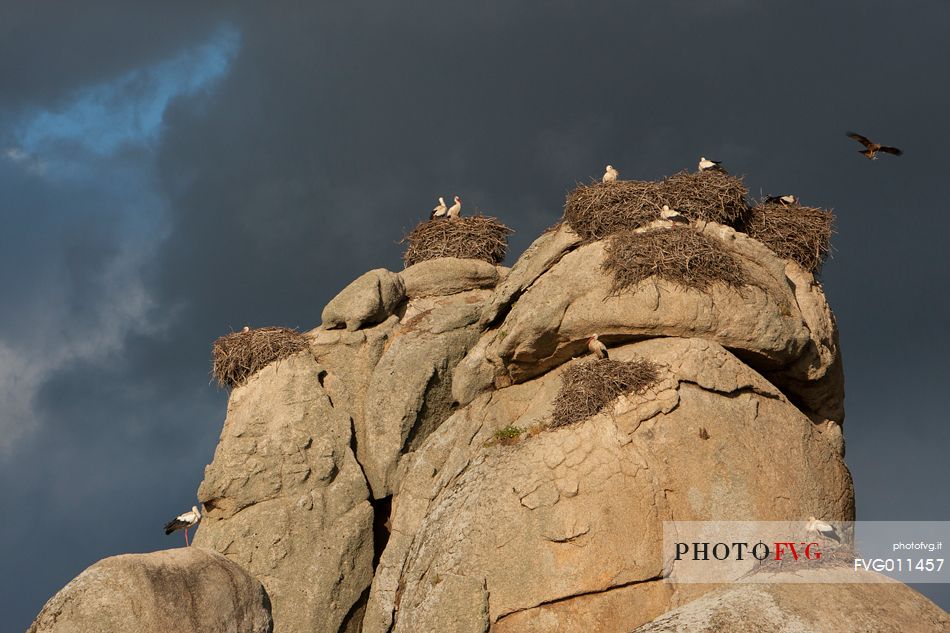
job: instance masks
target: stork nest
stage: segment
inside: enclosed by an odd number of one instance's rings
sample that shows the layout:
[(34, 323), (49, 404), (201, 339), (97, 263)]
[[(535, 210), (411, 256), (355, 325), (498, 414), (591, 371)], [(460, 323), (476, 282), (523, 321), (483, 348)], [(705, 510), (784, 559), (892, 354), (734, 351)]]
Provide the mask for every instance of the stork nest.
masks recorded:
[(437, 218), (421, 222), (407, 235), (399, 243), (409, 243), (403, 258), (405, 267), (427, 260), (443, 257), (478, 259), (496, 265), (504, 260), (507, 249), (507, 237), (514, 231), (495, 218), (480, 215), (453, 218)]
[(746, 198), (748, 192), (741, 178), (722, 172), (708, 170), (704, 172), (679, 172), (660, 181), (638, 181), (596, 182), (578, 186), (567, 195), (563, 219), (582, 237), (590, 241), (602, 239), (616, 233), (642, 227), (659, 218), (659, 211), (665, 203), (690, 220), (705, 220), (735, 226), (745, 218), (749, 208)]
[(307, 348), (307, 343), (303, 335), (293, 329), (278, 327), (265, 327), (243, 332), (234, 332), (218, 338), (213, 344), (212, 355), (212, 374), (221, 387), (233, 387), (243, 385), (250, 376), (273, 361), (283, 359)]
[(658, 367), (653, 363), (643, 359), (632, 361), (620, 361), (608, 359), (599, 359), (576, 364), (565, 371), (562, 377), (562, 386), (554, 401), (554, 407), (549, 427), (560, 427), (589, 418), (602, 410), (619, 396), (623, 394), (642, 393), (658, 380)]
[(795, 204), (789, 205), (775, 202), (759, 204), (752, 208), (741, 230), (750, 236), (764, 243), (780, 257), (793, 260), (810, 272), (817, 274), (831, 251), (831, 237), (834, 231), (834, 214), (828, 210)]
[(652, 276), (686, 287), (704, 291), (717, 282), (736, 288), (747, 284), (747, 276), (739, 259), (724, 247), (720, 241), (688, 227), (669, 228), (658, 228), (645, 231), (630, 231), (614, 235), (607, 243), (602, 269), (613, 276), (612, 293), (616, 295), (636, 285), (641, 281)]

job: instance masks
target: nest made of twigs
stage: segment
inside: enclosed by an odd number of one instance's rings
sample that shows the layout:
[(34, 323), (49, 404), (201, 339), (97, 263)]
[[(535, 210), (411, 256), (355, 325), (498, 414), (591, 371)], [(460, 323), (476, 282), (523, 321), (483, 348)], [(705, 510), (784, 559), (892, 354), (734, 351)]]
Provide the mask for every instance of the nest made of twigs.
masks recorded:
[(407, 235), (400, 241), (409, 243), (403, 257), (405, 267), (424, 261), (441, 257), (477, 259), (496, 265), (503, 261), (507, 250), (507, 237), (514, 231), (495, 218), (479, 215), (454, 218), (437, 218), (421, 222)]
[(713, 284), (720, 283), (737, 288), (747, 284), (747, 276), (740, 260), (717, 239), (700, 233), (689, 227), (657, 228), (644, 231), (630, 231), (612, 236), (607, 242), (602, 269), (613, 276), (612, 293), (618, 294), (636, 285), (641, 281), (652, 276), (690, 288), (705, 291)]
[(831, 237), (834, 231), (834, 216), (831, 211), (819, 208), (773, 202), (767, 203), (763, 202), (752, 208), (741, 229), (746, 234), (764, 243), (780, 257), (793, 260), (810, 272), (817, 274), (831, 251)]
[(680, 172), (660, 181), (639, 181), (593, 182), (587, 185), (579, 185), (567, 195), (563, 218), (577, 234), (588, 240), (599, 240), (616, 233), (642, 227), (659, 218), (659, 213), (663, 205), (668, 205), (690, 220), (700, 219), (735, 226), (743, 220), (748, 211), (747, 192), (741, 178), (717, 171)]
[(609, 359), (599, 359), (576, 364), (565, 371), (562, 377), (562, 385), (555, 399), (550, 427), (559, 427), (583, 420), (595, 415), (620, 395), (624, 394), (641, 393), (656, 382), (658, 377), (658, 368), (654, 363), (642, 359), (631, 361), (620, 361)]
[(251, 375), (273, 361), (282, 359), (307, 348), (307, 343), (303, 335), (293, 329), (280, 327), (265, 327), (250, 330), (246, 332), (234, 332), (218, 338), (213, 344), (212, 355), (212, 374), (221, 387), (234, 387), (244, 384)]

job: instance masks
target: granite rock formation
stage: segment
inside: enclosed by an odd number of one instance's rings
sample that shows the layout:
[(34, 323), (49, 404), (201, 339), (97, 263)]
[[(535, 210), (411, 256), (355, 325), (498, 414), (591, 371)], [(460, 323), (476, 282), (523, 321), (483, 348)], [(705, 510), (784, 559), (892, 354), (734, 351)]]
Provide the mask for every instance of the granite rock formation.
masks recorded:
[[(206, 513), (195, 539), (200, 547), (216, 550), (262, 583), (272, 602), (275, 633), (385, 632), (610, 632), (651, 631), (699, 613), (718, 618), (722, 605), (748, 603), (753, 592), (771, 605), (763, 618), (794, 617), (822, 631), (834, 621), (801, 614), (789, 601), (800, 591), (803, 600), (825, 601), (800, 588), (679, 586), (664, 581), (660, 548), (664, 520), (799, 520), (814, 515), (829, 520), (854, 520), (853, 486), (843, 459), (843, 375), (836, 325), (819, 282), (809, 273), (736, 230), (711, 222), (693, 226), (719, 242), (741, 262), (750, 284), (736, 290), (717, 285), (701, 292), (651, 278), (620, 294), (611, 293), (611, 280), (602, 270), (604, 242), (585, 242), (563, 225), (541, 235), (509, 269), (473, 260), (443, 258), (422, 262), (399, 272), (371, 270), (341, 291), (324, 310), (322, 325), (305, 334), (309, 349), (266, 367), (232, 392), (219, 444), (197, 493)], [(616, 360), (649, 359), (659, 367), (659, 380), (643, 394), (622, 396), (596, 416), (556, 430), (546, 427), (565, 369), (584, 361), (587, 337), (596, 332)], [(835, 588), (850, 608), (884, 609), (913, 632), (944, 617), (938, 608), (902, 585), (890, 590)], [(510, 441), (495, 441), (503, 429), (517, 429)], [(921, 608), (908, 610), (898, 604), (905, 598)], [(725, 631), (743, 629), (725, 619)]]

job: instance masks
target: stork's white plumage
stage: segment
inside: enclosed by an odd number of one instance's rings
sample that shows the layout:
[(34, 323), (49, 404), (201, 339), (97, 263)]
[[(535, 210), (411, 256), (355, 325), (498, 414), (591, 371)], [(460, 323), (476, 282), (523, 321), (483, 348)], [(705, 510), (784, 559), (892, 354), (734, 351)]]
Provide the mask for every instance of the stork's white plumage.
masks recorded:
[(165, 525), (165, 534), (169, 535), (178, 530), (184, 529), (186, 545), (189, 545), (188, 534), (188, 529), (198, 524), (201, 519), (201, 514), (196, 506), (192, 506), (191, 510), (181, 514)]
[(839, 542), (841, 540), (834, 526), (826, 522), (819, 520), (813, 516), (809, 518), (806, 528), (806, 533), (819, 535), (825, 538)]
[(680, 223), (689, 223), (688, 219), (676, 210), (669, 207), (668, 205), (664, 204), (661, 209), (660, 215), (663, 219)]
[(430, 219), (432, 218), (445, 216), (448, 209), (446, 205), (443, 196), (438, 198), (439, 203), (435, 208), (434, 206)]
[(455, 218), (459, 217), (461, 206), (462, 201), (460, 197), (456, 195), (454, 198), (454, 203), (447, 211), (447, 216), (450, 218)]
[(725, 171), (721, 166), (721, 161), (717, 161), (708, 159), (704, 157), (701, 157), (698, 165), (699, 171)]
[(599, 335), (595, 333), (588, 340), (587, 345), (588, 349), (593, 355), (599, 359), (609, 359), (609, 355), (606, 346), (598, 339)]
[(615, 168), (610, 165), (606, 165), (605, 172), (602, 178), (602, 182), (616, 182), (620, 173)]

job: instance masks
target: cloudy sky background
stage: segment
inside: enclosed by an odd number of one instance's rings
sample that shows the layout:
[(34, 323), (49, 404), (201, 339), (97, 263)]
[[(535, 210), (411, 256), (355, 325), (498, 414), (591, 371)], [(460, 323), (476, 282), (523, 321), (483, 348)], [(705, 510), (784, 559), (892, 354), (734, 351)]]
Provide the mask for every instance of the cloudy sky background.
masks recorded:
[[(466, 209), (496, 215), (515, 228), (508, 263), (559, 216), (565, 192), (612, 162), (625, 177), (651, 179), (694, 166), (699, 154), (722, 159), (756, 194), (795, 192), (807, 203), (836, 209), (836, 251), (822, 278), (839, 322), (847, 377), (847, 459), (855, 478), (859, 519), (948, 520), (950, 427), (946, 407), (950, 270), (945, 156), (949, 141), (950, 1), (790, 3), (773, 1), (566, 2), (558, 1), (415, 2), (411, 10), (384, 1), (338, 6), (173, 2), (145, 10), (127, 2), (20, 2), (0, 5), (0, 509), (0, 603), (13, 631), (25, 629), (45, 600), (90, 563), (108, 555), (178, 546), (159, 530), (163, 522), (190, 506), (221, 429), (227, 394), (209, 384), (209, 349), (215, 337), (246, 324), (314, 327), (324, 304), (346, 283), (371, 267), (400, 268), (399, 237), (429, 211), (438, 195), (462, 194)], [(905, 157), (866, 161), (843, 132), (851, 128), (906, 150)], [(950, 587), (933, 585), (919, 588), (950, 609)]]

